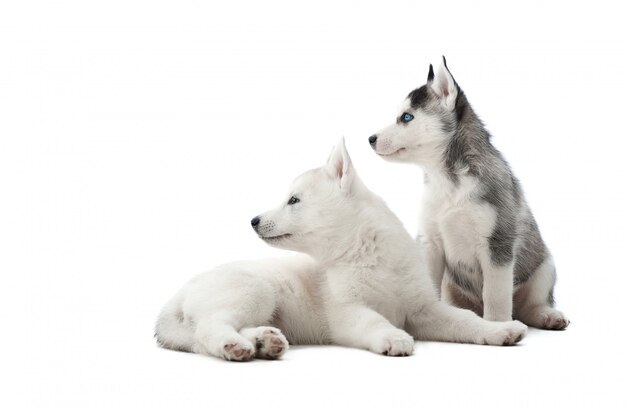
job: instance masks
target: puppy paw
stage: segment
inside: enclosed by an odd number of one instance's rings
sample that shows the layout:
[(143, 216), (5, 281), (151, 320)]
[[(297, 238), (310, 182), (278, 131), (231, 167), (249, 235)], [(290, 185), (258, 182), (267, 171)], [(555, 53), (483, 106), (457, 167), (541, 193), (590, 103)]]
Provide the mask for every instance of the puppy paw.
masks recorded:
[(397, 332), (385, 334), (376, 342), (372, 351), (388, 356), (410, 356), (413, 352), (415, 341), (410, 335), (403, 331), (398, 330)]
[(532, 309), (524, 311), (519, 316), (522, 321), (530, 326), (536, 327), (540, 329), (551, 330), (564, 330), (568, 326), (570, 322), (563, 313), (548, 306), (539, 306)]
[(486, 334), (482, 340), (482, 344), (488, 345), (507, 346), (517, 343), (527, 334), (527, 326), (519, 321), (511, 321), (509, 322), (493, 322), (493, 329), (491, 329), (490, 333)]
[(256, 329), (257, 333), (255, 334), (256, 344), (256, 357), (266, 359), (278, 359), (288, 350), (289, 344), (286, 338), (279, 329), (271, 327), (258, 327)]
[(223, 358), (230, 361), (247, 361), (251, 360), (254, 356), (255, 352), (254, 347), (248, 342), (242, 339), (244, 341), (230, 341), (223, 345), (222, 350)]
[(570, 322), (563, 313), (557, 310), (553, 309), (549, 309), (538, 313), (537, 320), (540, 324), (540, 328), (551, 330), (564, 330), (568, 326)]

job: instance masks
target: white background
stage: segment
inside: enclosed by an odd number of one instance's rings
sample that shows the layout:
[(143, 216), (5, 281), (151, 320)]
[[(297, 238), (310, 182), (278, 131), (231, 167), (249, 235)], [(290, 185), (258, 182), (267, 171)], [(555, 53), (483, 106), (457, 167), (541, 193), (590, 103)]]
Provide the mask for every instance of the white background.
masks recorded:
[[(378, 406), (624, 406), (625, 267), (624, 113), (626, 88), (626, 36), (620, 2), (565, 3), (528, 1), (522, 4), (458, 2), (228, 2), (152, 1), (6, 1), (0, 7), (0, 214), (2, 351), (3, 406)], [(415, 235), (422, 176), (417, 167), (386, 163), (371, 152), (366, 138), (395, 119), (397, 107), (408, 92), (426, 81), (428, 65), (445, 53), (451, 70), (520, 178), (544, 236), (556, 258), (559, 280), (556, 290), (558, 305), (573, 321), (567, 332), (531, 331), (521, 345), (507, 348), (419, 342), (411, 358), (386, 358), (364, 351), (332, 347), (293, 347), (282, 361), (240, 364), (158, 349), (152, 338), (153, 323), (163, 303), (191, 276), (229, 260), (284, 255), (257, 240), (248, 220), (282, 201), (289, 182), (304, 170), (321, 165), (340, 136), (345, 136), (353, 160), (365, 183), (385, 199)]]

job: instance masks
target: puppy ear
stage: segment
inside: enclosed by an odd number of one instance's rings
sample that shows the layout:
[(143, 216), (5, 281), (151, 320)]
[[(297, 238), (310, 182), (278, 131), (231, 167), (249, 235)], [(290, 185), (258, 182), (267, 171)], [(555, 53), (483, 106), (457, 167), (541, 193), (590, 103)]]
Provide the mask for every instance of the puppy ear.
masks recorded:
[(431, 83), (434, 79), (434, 74), (433, 65), (431, 64), (429, 64), (429, 70), (427, 80), (428, 83)]
[(354, 171), (351, 160), (347, 151), (344, 138), (342, 137), (339, 142), (334, 148), (328, 160), (326, 167), (327, 173), (333, 178), (339, 180), (341, 189), (347, 191), (351, 188), (351, 184), (354, 177)]
[(453, 77), (447, 67), (445, 56), (442, 56), (442, 60), (438, 69), (436, 75), (432, 75), (432, 65), (429, 74), (429, 84), (432, 89), (439, 98), (442, 104), (446, 107), (451, 110), (454, 108), (458, 94), (458, 91), (456, 83)]

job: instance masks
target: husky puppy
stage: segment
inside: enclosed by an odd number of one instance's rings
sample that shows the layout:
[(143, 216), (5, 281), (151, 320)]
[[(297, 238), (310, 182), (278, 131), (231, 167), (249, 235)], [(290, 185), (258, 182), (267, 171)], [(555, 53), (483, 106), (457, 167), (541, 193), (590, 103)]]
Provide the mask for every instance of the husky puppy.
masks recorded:
[(303, 252), (311, 257), (228, 264), (197, 277), (187, 284), (164, 308), (156, 326), (156, 338), (163, 347), (211, 355), (230, 360), (246, 361), (254, 357), (270, 359), (281, 357), (290, 344), (319, 344), (330, 343), (364, 349), (390, 356), (406, 356), (412, 354), (415, 338), (422, 339), (497, 345), (510, 345), (520, 340), (526, 333), (526, 326), (519, 322), (492, 322), (484, 320), (471, 311), (456, 308), (439, 301), (421, 256), (418, 243), (410, 237), (401, 223), (381, 199), (368, 190), (356, 174), (342, 140), (325, 166), (305, 172), (294, 181), (287, 196), (277, 208), (255, 217), (250, 223), (260, 238), (271, 246)]
[(452, 304), (473, 310), (486, 319), (496, 321), (508, 321), (513, 317), (531, 326), (547, 329), (564, 329), (570, 323), (561, 312), (554, 309), (553, 290), (556, 278), (554, 264), (550, 253), (543, 241), (534, 218), (526, 202), (520, 185), (503, 156), (490, 142), (490, 135), (470, 105), (465, 95), (452, 76), (443, 57), (436, 76), (431, 64), (426, 84), (412, 91), (405, 100), (394, 123), (369, 137), (369, 143), (376, 153), (388, 161), (412, 163), (422, 166), (424, 173), (425, 192), (421, 217), (421, 239), (424, 245), (431, 275), (444, 300)]

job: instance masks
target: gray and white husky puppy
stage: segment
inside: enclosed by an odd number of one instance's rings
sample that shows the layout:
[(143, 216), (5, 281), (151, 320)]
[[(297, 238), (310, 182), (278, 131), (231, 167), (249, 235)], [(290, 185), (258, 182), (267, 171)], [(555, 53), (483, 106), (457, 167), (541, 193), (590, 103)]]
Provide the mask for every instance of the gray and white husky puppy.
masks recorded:
[(156, 326), (156, 338), (163, 347), (217, 356), (228, 360), (245, 361), (255, 358), (272, 359), (282, 357), (290, 344), (314, 344), (331, 343), (364, 349), (389, 356), (407, 356), (413, 352), (414, 338), (495, 345), (510, 345), (520, 340), (526, 333), (526, 326), (519, 322), (493, 322), (482, 319), (472, 312), (448, 305), (438, 299), (419, 249), (419, 243), (412, 239), (399, 220), (380, 199), (361, 182), (341, 141), (325, 166), (305, 172), (293, 182), (286, 197), (278, 207), (253, 218), (252, 226), (260, 238), (272, 246), (301, 252), (310, 256), (228, 264), (198, 276), (185, 285), (163, 309)]
[(554, 308), (553, 291), (556, 279), (555, 268), (552, 257), (541, 236), (535, 220), (525, 200), (520, 184), (503, 156), (491, 143), (489, 133), (470, 105), (467, 98), (449, 71), (444, 56), (436, 75), (431, 64), (426, 84), (412, 91), (405, 100), (394, 123), (369, 137), (369, 143), (378, 155), (389, 161), (419, 164), (424, 170), (425, 192), (421, 216), (420, 237), (426, 249), (431, 275), (444, 300), (452, 304), (473, 310), (488, 320), (505, 321), (515, 318), (531, 326), (547, 329), (565, 329), (569, 323), (564, 314)]

